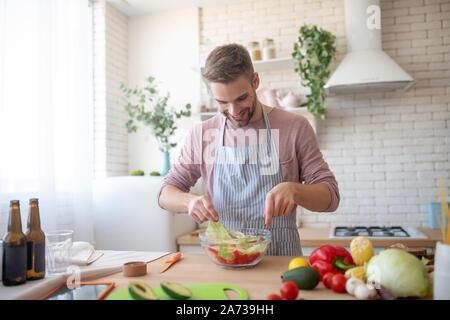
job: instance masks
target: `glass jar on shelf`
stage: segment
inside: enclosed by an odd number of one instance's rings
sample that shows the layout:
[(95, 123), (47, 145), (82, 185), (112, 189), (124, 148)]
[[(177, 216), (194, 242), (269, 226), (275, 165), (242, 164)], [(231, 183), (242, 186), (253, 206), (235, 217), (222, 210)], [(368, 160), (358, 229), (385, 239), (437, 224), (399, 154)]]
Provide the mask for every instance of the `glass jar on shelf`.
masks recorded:
[(263, 40), (263, 47), (262, 52), (263, 60), (275, 59), (276, 58), (275, 47), (273, 39), (268, 39), (270, 38)]
[(253, 61), (257, 61), (262, 59), (261, 56), (261, 51), (259, 42), (255, 41), (252, 41), (248, 43), (248, 47), (251, 57)]

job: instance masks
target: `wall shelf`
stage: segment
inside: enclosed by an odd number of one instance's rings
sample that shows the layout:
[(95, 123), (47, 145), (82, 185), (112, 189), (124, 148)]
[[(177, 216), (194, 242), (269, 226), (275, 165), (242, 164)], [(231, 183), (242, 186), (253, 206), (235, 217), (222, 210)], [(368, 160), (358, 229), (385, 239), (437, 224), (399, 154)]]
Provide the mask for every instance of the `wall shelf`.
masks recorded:
[(295, 59), (294, 59), (290, 57), (286, 57), (282, 58), (278, 58), (266, 60), (262, 60), (254, 61), (253, 60), (254, 70), (258, 72), (274, 70), (287, 69), (291, 69), (293, 72), (295, 68)]

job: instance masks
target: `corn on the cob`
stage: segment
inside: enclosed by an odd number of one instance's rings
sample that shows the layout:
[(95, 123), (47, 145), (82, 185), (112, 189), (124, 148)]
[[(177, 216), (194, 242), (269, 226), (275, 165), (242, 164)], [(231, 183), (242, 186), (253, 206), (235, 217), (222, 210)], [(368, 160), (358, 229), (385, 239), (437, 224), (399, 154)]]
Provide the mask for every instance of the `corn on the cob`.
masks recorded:
[(364, 266), (359, 266), (350, 269), (345, 272), (345, 276), (347, 279), (352, 278), (357, 278), (365, 282), (366, 280), (366, 275), (364, 270)]
[(374, 254), (374, 252), (373, 247), (371, 242), (368, 238), (361, 236), (360, 236), (353, 239), (350, 244), (350, 248), (352, 256), (354, 262), (357, 266), (361, 266), (365, 264), (364, 263), (369, 261)]

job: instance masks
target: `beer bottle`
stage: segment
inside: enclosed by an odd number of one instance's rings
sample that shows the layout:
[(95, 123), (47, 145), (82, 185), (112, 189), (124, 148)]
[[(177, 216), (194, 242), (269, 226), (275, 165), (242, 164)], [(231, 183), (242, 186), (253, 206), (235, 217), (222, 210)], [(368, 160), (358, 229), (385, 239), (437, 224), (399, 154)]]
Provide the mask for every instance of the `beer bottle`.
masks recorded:
[(45, 235), (40, 226), (40, 219), (38, 199), (34, 198), (29, 200), (29, 211), (26, 236), (27, 248), (27, 280), (35, 280), (44, 278), (45, 274)]
[(3, 239), (3, 261), (2, 280), (4, 285), (7, 286), (18, 285), (26, 282), (27, 268), (27, 249), (25, 236), (22, 231), (19, 200), (12, 200), (10, 203), (10, 211), (8, 225), (8, 230)]

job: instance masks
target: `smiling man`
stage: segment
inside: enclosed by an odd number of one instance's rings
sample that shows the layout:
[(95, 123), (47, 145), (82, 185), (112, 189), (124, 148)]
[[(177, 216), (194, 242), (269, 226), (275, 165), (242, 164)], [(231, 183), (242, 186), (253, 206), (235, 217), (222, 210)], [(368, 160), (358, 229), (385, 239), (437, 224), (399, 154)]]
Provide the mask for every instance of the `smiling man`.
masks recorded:
[[(203, 76), (209, 84), (220, 111), (217, 115), (195, 126), (191, 131), (181, 152), (179, 160), (166, 177), (158, 197), (160, 206), (172, 212), (186, 213), (198, 223), (220, 220), (228, 229), (255, 228), (269, 228), (272, 234), (272, 241), (267, 251), (267, 255), (303, 255), (296, 223), (296, 209), (298, 205), (315, 212), (331, 212), (337, 209), (340, 197), (337, 182), (320, 152), (315, 134), (309, 123), (304, 117), (259, 103), (256, 92), (260, 82), (259, 75), (254, 70), (248, 51), (242, 45), (230, 44), (215, 48), (209, 55), (206, 61)], [(204, 180), (207, 191), (202, 197), (188, 192), (201, 176)]]

